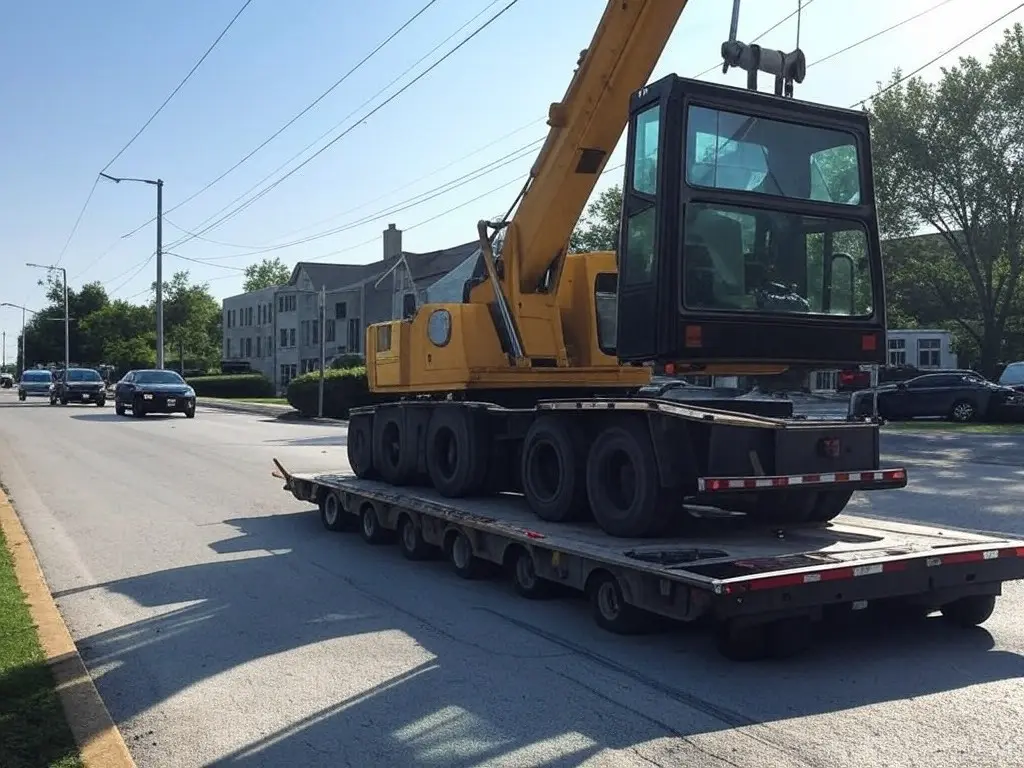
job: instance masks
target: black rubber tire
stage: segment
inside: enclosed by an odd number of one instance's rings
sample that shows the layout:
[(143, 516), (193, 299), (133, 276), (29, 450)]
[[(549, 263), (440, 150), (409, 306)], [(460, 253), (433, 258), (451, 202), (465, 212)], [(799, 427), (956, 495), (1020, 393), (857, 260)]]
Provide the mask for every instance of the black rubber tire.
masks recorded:
[(958, 423), (967, 423), (973, 420), (977, 414), (977, 409), (974, 404), (968, 400), (958, 400), (952, 405), (949, 415), (949, 420)]
[(415, 478), (416, 462), (416, 450), (414, 445), (409, 445), (404, 435), (405, 419), (402, 411), (399, 407), (380, 408), (376, 413), (372, 426), (373, 443), (372, 448), (372, 463), (377, 469), (382, 480), (391, 485), (401, 486), (410, 484)]
[(60, 398), (60, 403), (62, 406), (66, 406), (69, 404), (69, 400), (65, 397), (61, 397), (63, 398)]
[(122, 416), (126, 415), (126, 411), (125, 407), (122, 403), (115, 399), (114, 405), (115, 415)]
[(190, 419), (195, 418), (196, 412), (196, 405), (194, 402), (190, 405), (186, 405), (184, 411), (185, 416)]
[(145, 411), (141, 398), (137, 397), (133, 399), (132, 412), (132, 416), (136, 418), (141, 418), (145, 416)]
[(398, 545), (404, 557), (409, 560), (416, 561), (428, 559), (432, 554), (434, 548), (424, 540), (419, 524), (407, 515), (403, 515), (399, 523), (397, 534)]
[(649, 631), (653, 625), (652, 615), (626, 602), (623, 592), (616, 578), (609, 573), (599, 572), (592, 575), (588, 581), (587, 594), (590, 602), (592, 615), (596, 624), (602, 629), (618, 635), (637, 635)]
[[(623, 538), (654, 537), (664, 532), (671, 522), (669, 496), (660, 485), (656, 458), (646, 421), (627, 420), (605, 428), (598, 436), (591, 447), (587, 461), (586, 484), (589, 506), (599, 527), (610, 535)], [(616, 472), (614, 460), (622, 460), (622, 464)], [(626, 485), (632, 475), (632, 489)]]
[(795, 657), (807, 651), (813, 645), (814, 637), (814, 625), (809, 617), (796, 616), (777, 620), (770, 623), (765, 627), (766, 652), (770, 657), (778, 659), (786, 659)]
[(532, 511), (541, 519), (553, 522), (566, 522), (585, 519), (589, 516), (586, 479), (586, 449), (572, 430), (573, 423), (554, 415), (544, 415), (534, 421), (524, 439), (521, 460), (521, 474), (524, 496)]
[(994, 610), (996, 603), (996, 595), (975, 595), (961, 598), (945, 605), (940, 608), (943, 619), (955, 625), (966, 628), (979, 626), (990, 618)]
[(354, 522), (352, 515), (343, 508), (341, 501), (336, 493), (328, 491), (322, 494), (319, 505), (322, 523), (324, 528), (330, 531), (337, 532), (351, 530)]
[(438, 406), (432, 413), (427, 431), (426, 446), (426, 462), (428, 474), (433, 487), (443, 496), (450, 498), (460, 498), (475, 495), (483, 489), (487, 478), (488, 438), (482, 426), (482, 418), (467, 407), (454, 406)]
[(373, 415), (368, 413), (351, 416), (349, 420), (346, 443), (348, 460), (352, 470), (357, 477), (364, 479), (374, 479), (377, 475), (373, 459)]
[(95, 403), (97, 407), (104, 407), (106, 403), (106, 399), (105, 398), (101, 398), (95, 401)]
[(51, 406), (56, 406), (57, 404), (57, 399), (54, 397), (50, 397), (49, 404)]
[(27, 400), (26, 396), (23, 395), (19, 395), (19, 401), (23, 402)]
[(533, 555), (526, 548), (516, 546), (513, 550), (509, 562), (509, 568), (513, 586), (517, 594), (527, 599), (536, 600), (545, 599), (551, 595), (552, 583), (537, 574), (535, 561)]
[(456, 531), (448, 546), (448, 557), (455, 573), (462, 578), (469, 580), (478, 578), (482, 573), (483, 569), (481, 560), (473, 554), (472, 542), (464, 532)]
[(832, 520), (843, 513), (853, 495), (853, 490), (836, 489), (819, 491), (809, 521), (820, 523), (824, 523)]
[(740, 626), (730, 621), (721, 621), (715, 628), (715, 642), (716, 648), (721, 655), (729, 660), (745, 662), (761, 660), (769, 655), (769, 645), (766, 625), (752, 625)]
[(391, 532), (382, 526), (373, 505), (368, 503), (364, 504), (359, 514), (359, 530), (360, 534), (365, 541), (370, 544), (377, 545), (387, 543), (391, 540)]

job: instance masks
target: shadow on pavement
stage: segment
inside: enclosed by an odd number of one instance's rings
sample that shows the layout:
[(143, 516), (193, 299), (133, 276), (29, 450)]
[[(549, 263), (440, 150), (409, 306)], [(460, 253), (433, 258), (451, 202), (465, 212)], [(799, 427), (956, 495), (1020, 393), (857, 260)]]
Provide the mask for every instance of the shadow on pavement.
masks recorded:
[[(476, 765), (490, 758), (509, 764), (577, 765), (603, 748), (630, 749), (652, 740), (743, 728), (735, 737), (756, 739), (761, 748), (788, 749), (764, 729), (751, 736), (748, 726), (920, 696), (1024, 676), (1024, 658), (995, 649), (988, 631), (952, 629), (938, 618), (904, 626), (857, 624), (832, 631), (818, 650), (790, 662), (738, 665), (717, 657), (706, 634), (695, 629), (633, 639), (608, 635), (594, 627), (585, 604), (577, 599), (530, 602), (513, 598), (505, 582), (463, 582), (442, 562), (415, 563), (404, 560), (395, 548), (368, 547), (355, 535), (328, 535), (313, 511), (226, 520), (240, 535), (212, 543), (219, 560), (56, 593), (62, 601), (98, 588), (122, 595), (147, 609), (168, 608), (164, 614), (82, 639), (78, 644), (116, 720), (122, 723), (207, 679), (220, 676), (216, 692), (233, 712), (257, 718), (267, 735), (217, 762), (232, 765)], [(318, 675), (326, 664), (334, 675)]]
[[(65, 722), (60, 702), (54, 689), (54, 679), (50, 669), (45, 662), (39, 661), (7, 669), (0, 676), (0, 766), (11, 768), (45, 765), (70, 764), (77, 752), (72, 735)], [(59, 657), (54, 663), (60, 663), (67, 657)], [(90, 739), (99, 732), (87, 732)], [(83, 682), (75, 682), (74, 687), (81, 686)]]

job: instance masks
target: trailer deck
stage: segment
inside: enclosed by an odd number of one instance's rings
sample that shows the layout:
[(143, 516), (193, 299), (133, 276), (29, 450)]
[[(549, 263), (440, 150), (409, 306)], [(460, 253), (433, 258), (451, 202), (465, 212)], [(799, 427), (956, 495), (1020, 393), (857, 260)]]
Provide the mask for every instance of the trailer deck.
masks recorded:
[(832, 523), (783, 527), (754, 524), (743, 515), (699, 507), (689, 508), (670, 535), (656, 539), (625, 539), (609, 536), (592, 523), (548, 523), (534, 516), (521, 497), (513, 494), (463, 500), (445, 499), (431, 489), (394, 487), (344, 474), (291, 474), (275, 459), (279, 475), (295, 498), (317, 504), (325, 527), (332, 530), (358, 529), (370, 544), (397, 540), (404, 554), (412, 560), (443, 552), (460, 575), (470, 579), (495, 566), (507, 569), (519, 594), (533, 598), (547, 595), (556, 583), (588, 594), (598, 624), (611, 632), (632, 633), (649, 627), (653, 614), (687, 622), (707, 618), (716, 623), (721, 651), (734, 659), (787, 654), (807, 643), (794, 639), (829, 611), (861, 610), (874, 603), (899, 604), (901, 612), (942, 610), (946, 617), (965, 625), (981, 624), (991, 613), (1003, 581), (1024, 579), (1024, 541), (988, 534), (843, 515)]

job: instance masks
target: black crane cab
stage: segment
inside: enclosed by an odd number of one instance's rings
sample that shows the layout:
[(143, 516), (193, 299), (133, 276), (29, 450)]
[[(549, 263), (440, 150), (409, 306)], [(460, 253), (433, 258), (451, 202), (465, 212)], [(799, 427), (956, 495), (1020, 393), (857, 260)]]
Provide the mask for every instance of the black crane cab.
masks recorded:
[(796, 367), (824, 367), (885, 362), (885, 297), (872, 172), (868, 118), (864, 113), (670, 75), (639, 90), (631, 99), (622, 217), (619, 238), (615, 353), (624, 362), (654, 362), (697, 370), (709, 364), (783, 364)]

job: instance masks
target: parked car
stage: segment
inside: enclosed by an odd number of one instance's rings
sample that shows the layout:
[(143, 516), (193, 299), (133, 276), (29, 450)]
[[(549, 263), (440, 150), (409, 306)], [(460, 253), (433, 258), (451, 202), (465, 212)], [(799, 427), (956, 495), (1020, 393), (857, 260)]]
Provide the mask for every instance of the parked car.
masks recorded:
[(14, 384), (14, 376), (9, 373), (0, 373), (0, 388), (8, 389), (13, 388)]
[(114, 404), (117, 415), (125, 415), (127, 409), (131, 409), (133, 417), (141, 417), (148, 413), (171, 413), (180, 412), (190, 419), (195, 417), (196, 401), (196, 393), (176, 371), (156, 369), (131, 370), (115, 385)]
[(1024, 391), (1024, 362), (1015, 362), (1010, 364), (1005, 368), (1000, 376), (998, 383), (1003, 386), (1007, 386), (1019, 391)]
[(950, 372), (926, 374), (906, 381), (883, 385), (873, 390), (864, 390), (851, 395), (849, 410), (850, 417), (870, 416), (872, 409), (872, 398), (877, 391), (879, 416), (888, 420), (897, 420), (919, 418), (945, 418), (959, 422), (967, 422), (976, 419), (996, 419), (1008, 415), (1008, 411), (1024, 408), (1024, 393), (989, 381), (977, 373)]
[(29, 369), (22, 372), (18, 387), (18, 397), (20, 401), (24, 401), (29, 397), (50, 397), (54, 386), (52, 373), (46, 369)]
[(100, 407), (104, 406), (106, 401), (106, 387), (102, 377), (97, 370), (85, 368), (71, 368), (66, 371), (61, 370), (54, 378), (54, 384), (50, 397), (50, 404), (55, 406), (58, 402), (62, 405), (66, 405), (70, 402), (89, 404), (94, 404)]

